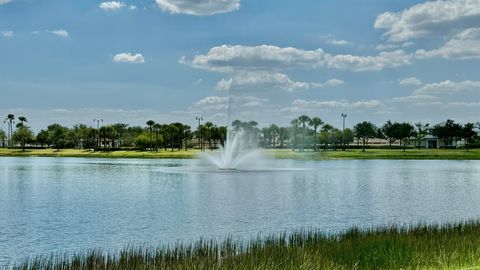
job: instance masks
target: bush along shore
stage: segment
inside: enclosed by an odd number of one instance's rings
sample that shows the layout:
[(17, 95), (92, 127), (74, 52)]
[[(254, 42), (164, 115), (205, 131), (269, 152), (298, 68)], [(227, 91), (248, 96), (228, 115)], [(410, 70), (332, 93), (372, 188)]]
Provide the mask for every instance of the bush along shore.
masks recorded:
[(100, 250), (94, 250), (78, 253), (72, 256), (58, 255), (30, 258), (13, 266), (14, 269), (170, 269), (480, 269), (480, 221), (453, 224), (433, 225), (420, 225), (408, 227), (386, 227), (371, 229), (362, 229), (354, 228), (335, 235), (330, 235), (318, 230), (302, 230), (291, 233), (283, 233), (257, 238), (247, 242), (235, 241), (228, 239), (222, 241), (212, 240), (203, 240), (190, 244), (183, 244), (154, 248), (145, 246), (129, 247), (117, 253), (113, 254)]

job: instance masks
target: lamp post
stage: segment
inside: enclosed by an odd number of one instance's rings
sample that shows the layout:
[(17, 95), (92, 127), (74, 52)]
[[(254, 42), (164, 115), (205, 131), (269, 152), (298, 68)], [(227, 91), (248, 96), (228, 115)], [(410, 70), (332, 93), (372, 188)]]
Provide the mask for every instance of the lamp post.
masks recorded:
[(345, 120), (347, 116), (347, 114), (343, 113), (341, 115), (343, 119), (343, 132), (345, 129)]
[(196, 119), (198, 122), (198, 129), (200, 136), (200, 150), (203, 151), (203, 137), (202, 133), (200, 129), (201, 121), (203, 121), (203, 117), (201, 115), (200, 117), (196, 117)]
[(100, 138), (98, 137), (100, 137), (99, 130), (100, 123), (101, 121), (103, 124), (103, 119), (93, 119), (94, 123), (95, 121), (97, 125), (97, 145), (95, 146), (99, 147), (99, 142)]

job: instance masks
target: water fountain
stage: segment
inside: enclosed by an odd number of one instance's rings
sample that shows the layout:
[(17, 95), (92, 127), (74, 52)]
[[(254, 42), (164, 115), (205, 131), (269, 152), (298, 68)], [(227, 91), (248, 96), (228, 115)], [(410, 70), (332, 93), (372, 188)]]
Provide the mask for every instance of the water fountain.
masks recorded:
[(204, 160), (208, 161), (209, 164), (221, 170), (227, 170), (232, 171), (242, 169), (250, 169), (253, 167), (258, 167), (259, 164), (262, 164), (263, 157), (262, 152), (258, 149), (253, 148), (245, 143), (246, 142), (247, 134), (241, 129), (235, 130), (233, 133), (230, 127), (232, 100), (231, 92), (229, 90), (227, 126), (227, 138), (224, 146), (219, 145), (219, 151), (212, 153), (203, 153), (202, 156)]
[(261, 151), (257, 149), (252, 149), (245, 146), (245, 132), (241, 129), (232, 134), (230, 131), (227, 131), (227, 139), (224, 146), (219, 145), (219, 151), (214, 153), (205, 153), (201, 156), (206, 160), (212, 165), (221, 170), (234, 170), (252, 168), (250, 167), (258, 166), (259, 163), (263, 158)]

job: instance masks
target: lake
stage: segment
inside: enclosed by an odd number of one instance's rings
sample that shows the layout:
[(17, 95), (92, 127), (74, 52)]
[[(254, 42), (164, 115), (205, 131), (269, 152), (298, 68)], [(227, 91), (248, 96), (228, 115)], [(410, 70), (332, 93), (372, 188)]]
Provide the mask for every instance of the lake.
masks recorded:
[(257, 235), (295, 229), (313, 227), (335, 232), (354, 225), (363, 227), (390, 224), (413, 224), (421, 222), (435, 223), (480, 218), (480, 161), (353, 160), (319, 161), (269, 160), (263, 169), (239, 172), (210, 170), (199, 166), (197, 160), (86, 159), (78, 158), (0, 158), (0, 265), (35, 254), (47, 254), (51, 252), (76, 251), (96, 247), (114, 250), (127, 244), (148, 244), (173, 243), (198, 239), (231, 236), (246, 239)]

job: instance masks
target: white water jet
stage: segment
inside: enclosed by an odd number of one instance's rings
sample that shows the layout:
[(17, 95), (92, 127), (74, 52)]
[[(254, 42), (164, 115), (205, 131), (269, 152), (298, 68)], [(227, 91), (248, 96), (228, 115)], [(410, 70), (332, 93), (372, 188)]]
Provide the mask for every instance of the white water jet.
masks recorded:
[(263, 157), (261, 151), (257, 149), (251, 149), (246, 147), (245, 142), (245, 133), (243, 130), (239, 130), (232, 135), (234, 137), (230, 136), (230, 132), (228, 132), (226, 141), (224, 146), (219, 145), (219, 151), (211, 153), (203, 153), (202, 157), (212, 165), (221, 170), (227, 170), (248, 169), (257, 166), (262, 163)]

